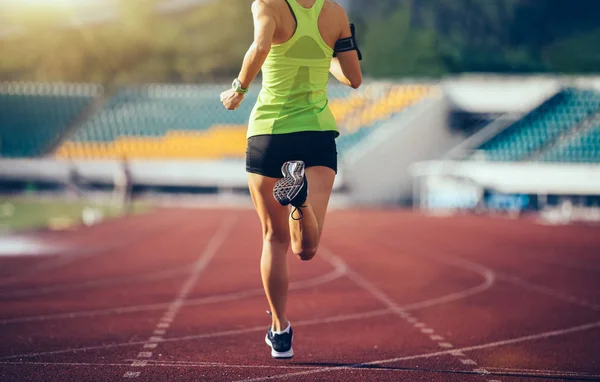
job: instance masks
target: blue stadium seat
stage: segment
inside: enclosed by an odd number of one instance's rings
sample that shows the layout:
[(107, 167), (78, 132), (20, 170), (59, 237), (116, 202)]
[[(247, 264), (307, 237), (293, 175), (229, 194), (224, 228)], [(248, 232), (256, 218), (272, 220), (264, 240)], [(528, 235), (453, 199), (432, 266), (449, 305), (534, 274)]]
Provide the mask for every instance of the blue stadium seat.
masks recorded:
[(486, 158), (491, 161), (513, 161), (525, 159), (530, 155), (553, 141), (583, 121), (596, 113), (600, 112), (600, 93), (589, 90), (567, 89), (557, 94), (522, 119), (506, 129), (478, 148), (485, 151)]
[(100, 88), (92, 85), (35, 84), (25, 83), (1, 83), (0, 88), (0, 140), (0, 154), (5, 157), (32, 157), (43, 155), (81, 114), (92, 101), (100, 93)]
[(547, 162), (589, 163), (600, 163), (600, 123), (562, 142), (561, 142), (543, 155), (540, 160)]
[(110, 142), (121, 136), (132, 136), (157, 137), (164, 136), (169, 130), (188, 131), (204, 131), (214, 124), (246, 124), (250, 113), (257, 96), (257, 91), (250, 92), (236, 113), (229, 112), (222, 107), (219, 96), (224, 87), (210, 86), (202, 87), (182, 86), (154, 85), (137, 88), (130, 88), (122, 90), (109, 99), (102, 109), (91, 117), (69, 140), (74, 141), (87, 141)]

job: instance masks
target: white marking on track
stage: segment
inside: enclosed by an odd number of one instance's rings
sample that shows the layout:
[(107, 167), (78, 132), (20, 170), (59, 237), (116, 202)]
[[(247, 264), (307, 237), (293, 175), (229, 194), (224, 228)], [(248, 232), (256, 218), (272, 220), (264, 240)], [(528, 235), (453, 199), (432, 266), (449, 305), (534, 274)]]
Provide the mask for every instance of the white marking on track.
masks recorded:
[(136, 372), (128, 371), (122, 376), (125, 378), (136, 378), (140, 376), (141, 372)]
[(267, 380), (283, 379), (296, 376), (300, 376), (316, 374), (328, 372), (336, 370), (351, 369), (355, 369), (359, 367), (392, 363), (410, 360), (431, 358), (449, 354), (456, 351), (466, 352), (471, 351), (485, 349), (515, 344), (534, 340), (550, 338), (597, 328), (600, 328), (600, 321), (596, 321), (588, 324), (530, 335), (499, 341), (498, 341), (451, 350), (440, 351), (409, 356), (385, 359), (345, 366), (328, 367), (318, 370), (313, 370), (302, 372), (282, 374), (268, 377), (241, 380), (237, 382), (255, 382)]
[(145, 367), (148, 363), (148, 361), (146, 360), (136, 360), (132, 362), (131, 366), (136, 367)]
[(569, 295), (562, 291), (532, 283), (516, 276), (505, 274), (500, 274), (498, 278), (506, 282), (531, 290), (571, 303), (586, 307), (596, 311), (600, 311), (600, 305)]
[(429, 328), (425, 328), (421, 329), (421, 332), (425, 334), (430, 334), (434, 332), (434, 330)]
[(443, 348), (451, 348), (455, 347), (450, 343), (446, 342), (441, 342), (437, 344), (439, 345), (438, 346), (442, 347)]
[[(101, 247), (95, 247), (86, 249), (78, 248), (68, 252), (62, 251), (63, 255), (29, 268), (23, 273), (1, 280), (0, 281), (1, 286), (13, 284), (27, 277), (40, 272), (54, 269), (71, 264), (77, 261), (90, 258), (117, 248), (126, 246), (134, 243), (139, 240), (156, 233), (164, 228), (171, 226), (172, 221), (165, 225), (163, 219), (157, 225), (154, 219), (145, 219), (144, 222), (152, 222), (145, 224), (151, 226), (146, 228), (154, 228), (158, 225), (159, 229), (144, 230), (137, 235), (130, 236), (120, 241), (115, 241), (108, 245)], [(15, 297), (20, 296), (21, 291), (2, 293), (2, 297), (14, 296)], [(138, 231), (142, 227), (138, 225)]]
[(444, 339), (444, 337), (439, 335), (431, 335), (430, 338), (431, 340), (436, 341), (443, 341)]
[(166, 330), (162, 329), (158, 329), (154, 330), (153, 334), (156, 335), (161, 335), (161, 336), (165, 334), (166, 332)]
[[(242, 369), (285, 369), (289, 370), (300, 369), (319, 371), (323, 367), (311, 366), (302, 366), (290, 364), (286, 366), (282, 365), (242, 365), (204, 362), (178, 361), (174, 360), (168, 361), (150, 361), (126, 360), (129, 362), (147, 362), (147, 367), (184, 368), (220, 368), (225, 369), (229, 368)], [(510, 369), (494, 368), (495, 371), (501, 373), (515, 373), (522, 374), (526, 373), (530, 376), (539, 378), (542, 377), (555, 377), (557, 376), (568, 377), (591, 378), (600, 379), (600, 374), (594, 374), (582, 372), (578, 372), (554, 370), (542, 370)], [(7, 361), (5, 362), (0, 362), (0, 364), (16, 365), (68, 366), (113, 367), (132, 366), (128, 363), (101, 363), (79, 362), (23, 362)], [(378, 367), (376, 368), (363, 368), (362, 371), (369, 372), (385, 371), (390, 372), (403, 372), (406, 370), (395, 368)], [(361, 366), (353, 365), (344, 368), (358, 368)]]
[[(169, 308), (171, 303), (165, 302), (166, 303), (138, 305), (104, 309), (72, 312), (55, 314), (23, 317), (0, 320), (1, 325), (25, 322), (72, 319), (83, 317), (93, 317), (102, 315), (121, 314), (154, 311)], [(184, 302), (183, 306), (196, 306), (215, 303), (231, 301), (242, 299), (255, 296), (260, 296), (264, 294), (264, 290), (259, 288), (250, 290), (188, 300)], [(343, 276), (346, 271), (343, 264), (336, 264), (336, 268), (332, 271), (326, 274), (305, 280), (290, 283), (289, 290), (301, 290), (325, 284), (335, 280)], [(189, 265), (186, 270), (189, 272)]]
[(159, 345), (156, 343), (148, 343), (143, 345), (143, 348), (148, 349), (153, 349), (157, 347)]
[[(293, 326), (297, 327), (319, 325), (330, 323), (344, 322), (354, 320), (359, 320), (386, 315), (392, 312), (388, 309), (379, 309), (365, 312), (326, 317), (311, 320), (301, 321), (296, 321)], [(0, 360), (5, 360), (19, 358), (23, 358), (47, 355), (83, 352), (93, 350), (99, 350), (130, 346), (143, 345), (149, 341), (146, 340), (142, 341), (134, 341), (119, 343), (65, 349), (33, 353), (4, 356), (0, 357)], [(249, 328), (208, 333), (163, 339), (160, 343), (166, 343), (214, 338), (228, 336), (235, 336), (258, 332), (263, 332), (265, 329), (264, 325)]]
[(155, 327), (160, 328), (165, 328), (165, 329), (170, 327), (170, 324), (168, 323), (160, 323)]
[(477, 365), (477, 364), (474, 360), (470, 359), (462, 359), (461, 362), (466, 365)]
[[(183, 304), (184, 300), (186, 299), (199, 278), (201, 273), (216, 254), (218, 250), (225, 241), (229, 233), (237, 221), (237, 215), (230, 215), (221, 223), (217, 231), (208, 242), (205, 248), (193, 265), (190, 274), (182, 286), (165, 314), (170, 323), (178, 313)], [(151, 358), (153, 353), (151, 352), (140, 352), (137, 358)], [(162, 341), (163, 337), (150, 337), (150, 341), (156, 345)], [(160, 321), (155, 329), (160, 328), (169, 323), (165, 323), (165, 317)]]

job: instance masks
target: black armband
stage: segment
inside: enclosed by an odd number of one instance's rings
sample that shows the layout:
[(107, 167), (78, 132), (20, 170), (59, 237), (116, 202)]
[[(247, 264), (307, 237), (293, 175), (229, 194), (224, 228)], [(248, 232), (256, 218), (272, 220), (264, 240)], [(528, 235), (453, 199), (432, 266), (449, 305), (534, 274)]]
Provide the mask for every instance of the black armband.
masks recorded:
[(356, 50), (358, 54), (359, 60), (362, 60), (362, 54), (358, 47), (356, 39), (355, 28), (354, 24), (350, 24), (351, 32), (352, 36), (348, 38), (341, 39), (336, 42), (334, 49), (334, 53), (333, 57), (336, 57), (338, 53), (351, 51)]

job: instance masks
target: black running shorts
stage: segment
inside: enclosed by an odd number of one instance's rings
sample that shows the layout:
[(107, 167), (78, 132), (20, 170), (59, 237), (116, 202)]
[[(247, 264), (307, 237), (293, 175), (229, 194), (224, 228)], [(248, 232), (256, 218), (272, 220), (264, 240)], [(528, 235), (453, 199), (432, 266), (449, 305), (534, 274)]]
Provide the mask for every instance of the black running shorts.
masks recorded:
[(246, 160), (246, 168), (247, 172), (273, 178), (282, 178), (281, 168), (286, 161), (295, 160), (302, 160), (307, 168), (317, 166), (329, 167), (337, 173), (337, 149), (335, 140), (338, 135), (337, 131), (306, 131), (285, 134), (259, 135), (251, 137), (247, 141)]

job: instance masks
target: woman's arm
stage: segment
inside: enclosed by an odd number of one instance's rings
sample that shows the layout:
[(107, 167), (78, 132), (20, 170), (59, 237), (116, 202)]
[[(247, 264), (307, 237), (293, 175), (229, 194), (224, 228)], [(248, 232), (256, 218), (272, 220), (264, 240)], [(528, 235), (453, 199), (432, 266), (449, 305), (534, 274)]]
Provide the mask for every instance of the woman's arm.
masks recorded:
[(276, 27), (276, 14), (274, 8), (261, 0), (255, 0), (252, 6), (252, 10), (254, 18), (254, 42), (246, 53), (240, 73), (238, 77), (242, 84), (242, 88), (248, 88), (260, 71), (270, 51)]
[[(350, 51), (348, 52), (340, 52), (336, 54), (337, 57), (333, 58), (330, 67), (330, 73), (342, 83), (356, 89), (362, 84), (362, 75), (358, 53), (355, 51)], [(347, 15), (343, 8), (339, 7), (340, 13), (340, 17), (339, 15), (341, 30), (340, 35), (338, 39), (342, 39), (352, 37), (352, 33)]]
[[(240, 73), (238, 77), (243, 89), (248, 89), (260, 71), (270, 51), (276, 27), (276, 13), (272, 6), (261, 0), (255, 0), (252, 5), (252, 10), (254, 22), (254, 41), (245, 55)], [(221, 101), (228, 110), (235, 110), (241, 103), (245, 94), (237, 92), (233, 89), (229, 89), (221, 94)]]

